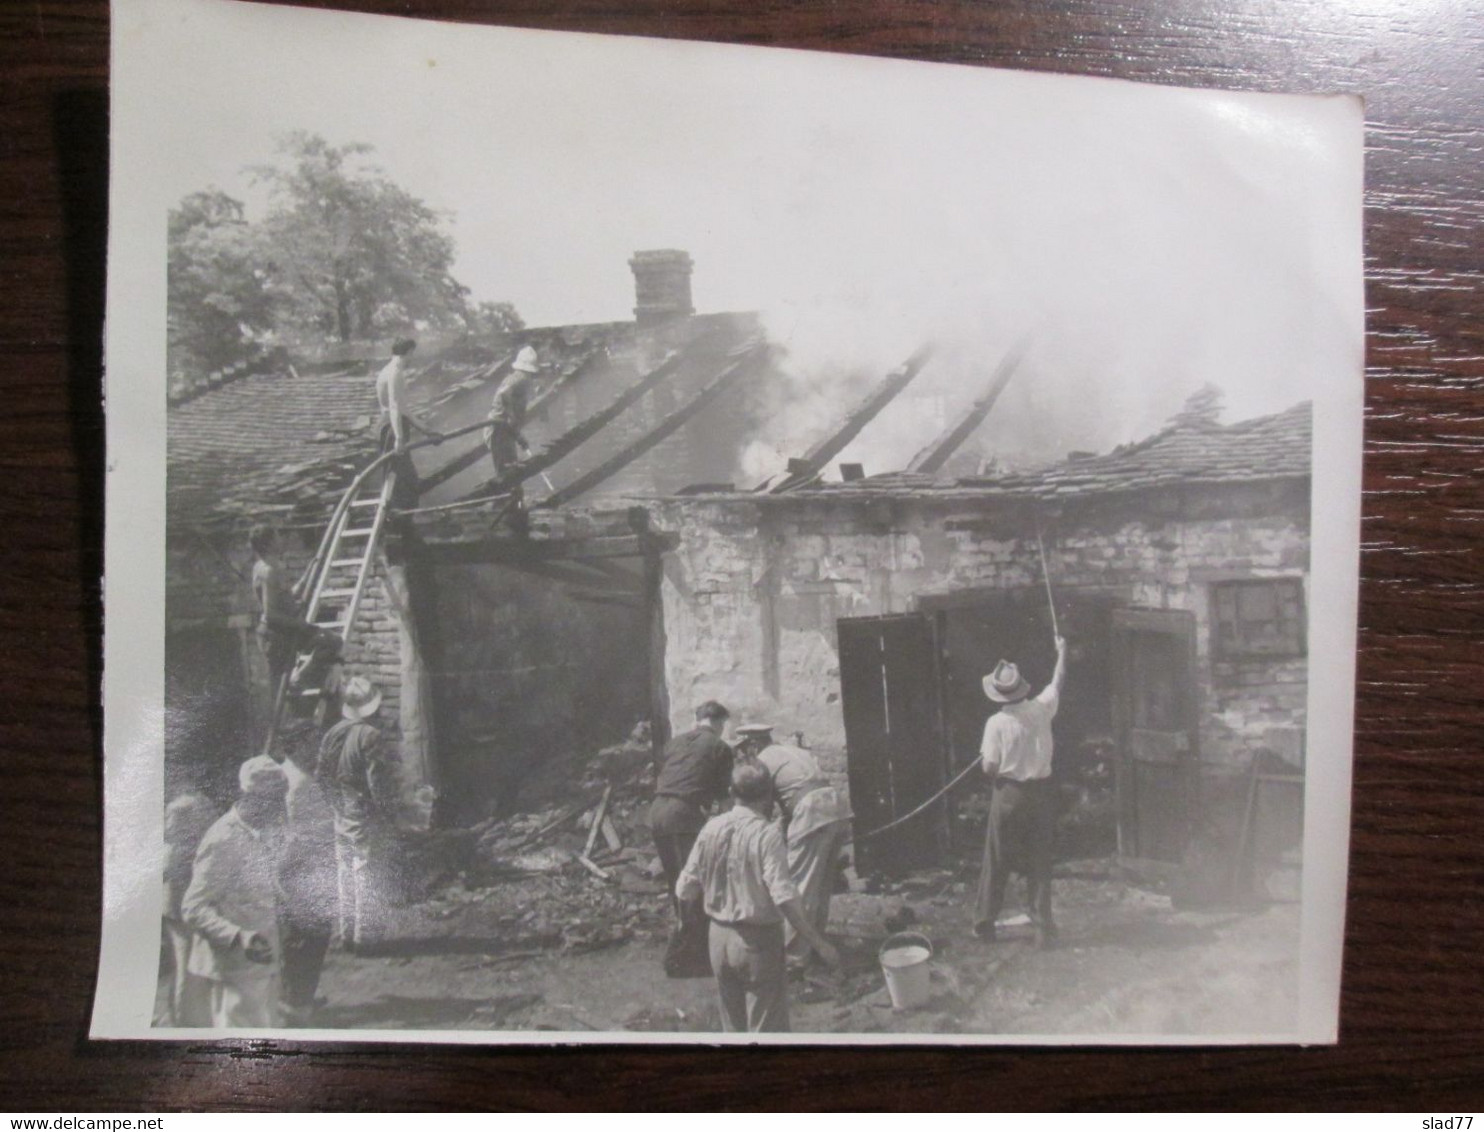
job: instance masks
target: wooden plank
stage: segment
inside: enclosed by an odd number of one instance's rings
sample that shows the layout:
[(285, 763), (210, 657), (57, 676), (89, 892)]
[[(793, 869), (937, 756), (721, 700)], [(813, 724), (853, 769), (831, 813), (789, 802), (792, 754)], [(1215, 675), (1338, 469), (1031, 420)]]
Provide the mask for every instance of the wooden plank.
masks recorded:
[[(587, 372), (597, 358), (607, 356), (605, 350), (592, 350), (571, 372), (558, 378), (530, 402), (527, 411), (527, 420), (543, 416), (556, 397)], [(430, 491), (477, 463), (487, 452), (485, 445), (480, 443), (460, 454), (445, 464), (420, 478), (419, 485), (423, 492)], [(513, 353), (487, 369), (492, 374), (509, 365), (515, 356)], [(455, 431), (456, 436), (483, 428), (484, 421)]]
[(518, 563), (642, 556), (653, 548), (652, 540), (644, 536), (597, 536), (585, 539), (536, 540), (492, 532), (482, 538), (441, 540), (426, 537), (421, 551), (438, 564)]
[[(688, 355), (681, 351), (671, 351), (658, 364), (604, 407), (578, 423), (515, 466), (515, 475), (497, 484), (493, 477), (485, 481), (469, 495), (474, 497), (498, 487), (511, 488), (536, 476), (557, 463), (594, 436), (636, 402), (674, 374)], [(425, 491), (441, 484), (487, 455), (487, 449), (483, 445), (457, 458), (444, 468), (421, 480)], [(528, 418), (534, 414), (534, 408), (528, 412)]]
[(662, 420), (654, 428), (572, 483), (557, 491), (536, 506), (544, 508), (553, 508), (569, 502), (602, 483), (674, 433), (740, 378), (766, 359), (770, 350), (764, 342), (758, 341), (742, 349), (736, 360), (726, 367), (688, 402)]
[(861, 432), (921, 371), (934, 352), (934, 347), (929, 344), (921, 347), (900, 366), (890, 372), (848, 416), (838, 430), (815, 445), (800, 460), (790, 461), (790, 475), (767, 490), (771, 494), (785, 492), (813, 478)]
[(953, 453), (973, 434), (986, 418), (1019, 366), (1028, 345), (1028, 340), (1022, 340), (1015, 345), (996, 368), (984, 393), (969, 406), (959, 419), (914, 457), (906, 471), (927, 474), (936, 473)]
[(597, 575), (584, 568), (584, 563), (579, 560), (554, 561), (546, 560), (513, 560), (499, 564), (503, 567), (566, 585), (581, 587), (614, 596), (630, 596), (637, 599), (641, 593), (637, 578), (626, 585), (605, 575)]

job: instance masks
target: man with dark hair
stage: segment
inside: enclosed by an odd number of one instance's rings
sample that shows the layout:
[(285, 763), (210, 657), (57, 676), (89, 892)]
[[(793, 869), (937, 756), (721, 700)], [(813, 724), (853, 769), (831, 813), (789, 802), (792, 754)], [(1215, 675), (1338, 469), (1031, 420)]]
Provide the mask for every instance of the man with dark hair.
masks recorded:
[(789, 873), (783, 837), (773, 820), (774, 782), (765, 767), (749, 763), (737, 766), (731, 776), (731, 793), (737, 804), (729, 811), (711, 819), (700, 832), (674, 891), (681, 900), (701, 900), (709, 922), (709, 957), (716, 977), (723, 1027), (726, 1032), (782, 1032), (790, 1030), (783, 926), (785, 919), (829, 966), (839, 966), (840, 956), (804, 913)]
[(706, 960), (704, 917), (697, 904), (684, 902), (676, 893), (676, 883), (698, 835), (712, 808), (726, 800), (734, 753), (722, 738), (730, 712), (717, 701), (706, 701), (696, 709), (697, 727), (672, 738), (664, 750), (656, 782), (656, 796), (650, 811), (651, 831), (671, 895), (677, 923), (665, 955), (665, 970), (673, 977), (700, 977), (710, 973)]
[(277, 696), (283, 676), (293, 665), (297, 652), (316, 638), (318, 630), (303, 619), (279, 558), (281, 547), (277, 532), (271, 526), (259, 525), (252, 528), (248, 539), (255, 559), (250, 582), (259, 614), (255, 629), (261, 649), (268, 662), (270, 695)]
[(409, 338), (400, 338), (393, 343), (391, 350), (392, 358), (379, 372), (376, 381), (377, 400), (383, 415), (381, 434), (381, 445), (383, 452), (393, 448), (400, 452), (406, 447), (414, 420), (409, 408), (409, 395), (407, 387), (407, 358), (417, 347), (417, 342)]
[(1051, 779), (1053, 756), (1052, 720), (1057, 713), (1061, 689), (1065, 680), (1066, 642), (1059, 634), (1055, 640), (1057, 659), (1052, 681), (1034, 698), (1029, 698), (1030, 686), (1015, 664), (1004, 660), (982, 681), (986, 697), (1002, 706), (986, 723), (981, 747), (982, 767), (993, 782), (982, 871), (974, 911), (974, 933), (987, 942), (994, 940), (1010, 872), (1026, 877), (1028, 912), (1034, 926), (1036, 947), (1049, 947), (1058, 935), (1051, 911), (1051, 882), (1055, 812), (1055, 789)]

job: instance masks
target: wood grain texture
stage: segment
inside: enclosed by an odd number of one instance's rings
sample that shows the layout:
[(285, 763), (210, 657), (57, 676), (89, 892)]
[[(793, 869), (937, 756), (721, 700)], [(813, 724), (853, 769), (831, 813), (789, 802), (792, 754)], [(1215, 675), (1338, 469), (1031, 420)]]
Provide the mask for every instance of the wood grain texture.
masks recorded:
[(673, 0), (384, 0), (334, 6), (538, 27), (709, 39), (1255, 90), (1362, 93), (1367, 101), (1368, 423), (1354, 831), (1341, 1041), (1337, 1048), (1188, 1051), (743, 1051), (600, 1049), (529, 1051), (248, 1042), (192, 1046), (86, 1041), (100, 916), (100, 609), (102, 433), (100, 382), (106, 167), (107, 8), (103, 0), (15, 0), (0, 7), (0, 350), (5, 413), (0, 418), (0, 632), (0, 741), (6, 778), (0, 899), (8, 911), (0, 944), (6, 1024), (0, 1030), (0, 1107), (63, 1111), (201, 1108), (560, 1108), (597, 1105), (658, 1107), (1465, 1108), (1484, 1105), (1484, 760), (1477, 743), (1484, 712), (1484, 587), (1479, 535), (1484, 518), (1484, 154), (1484, 21), (1479, 10), (1444, 0), (1129, 0), (871, 0), (678, 3)]

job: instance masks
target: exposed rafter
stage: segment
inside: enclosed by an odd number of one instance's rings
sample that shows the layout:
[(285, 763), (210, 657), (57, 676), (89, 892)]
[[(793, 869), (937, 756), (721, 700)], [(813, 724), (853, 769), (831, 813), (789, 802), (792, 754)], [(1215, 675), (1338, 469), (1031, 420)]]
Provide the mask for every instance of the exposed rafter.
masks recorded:
[(734, 360), (686, 403), (663, 419), (652, 429), (616, 453), (597, 467), (543, 500), (538, 507), (556, 507), (571, 501), (602, 483), (674, 433), (726, 389), (766, 359), (770, 352), (765, 341), (754, 340), (730, 352)]
[(444, 539), (425, 533), (418, 550), (436, 565), (493, 563), (507, 565), (546, 562), (583, 562), (594, 559), (639, 557), (662, 549), (666, 545), (653, 535), (595, 536), (584, 538), (534, 539), (492, 532), (479, 539), (458, 538)]
[(643, 580), (636, 574), (629, 574), (625, 580), (592, 571), (593, 560), (573, 559), (559, 561), (512, 558), (500, 563), (505, 567), (589, 592), (600, 592), (615, 596), (639, 597)]
[(908, 466), (907, 471), (916, 473), (931, 474), (938, 472), (946, 461), (973, 433), (986, 418), (1022, 361), (1029, 343), (1028, 339), (1021, 339), (1005, 356), (996, 368), (984, 393), (967, 408), (963, 414), (938, 437), (915, 456)]
[[(434, 489), (476, 464), (488, 454), (484, 444), (477, 444), (445, 464), (419, 478), (419, 490), (424, 493)], [(527, 410), (527, 417), (534, 417), (544, 411), (556, 397), (587, 371), (597, 358), (608, 356), (605, 350), (594, 349), (569, 373), (559, 378), (532, 401)], [(550, 449), (554, 445), (566, 440), (568, 436), (589, 425), (593, 418), (589, 418), (546, 447)], [(514, 358), (512, 354), (498, 365), (502, 367)], [(605, 419), (593, 427), (593, 431), (605, 424)], [(573, 442), (573, 447), (582, 442), (585, 436)], [(542, 469), (538, 468), (529, 474), (534, 475)], [(543, 464), (543, 468), (551, 465)]]
[(769, 493), (778, 493), (790, 490), (812, 479), (862, 431), (917, 375), (933, 354), (934, 346), (927, 344), (917, 350), (902, 365), (891, 371), (849, 415), (838, 430), (816, 444), (801, 458), (789, 461), (789, 473), (783, 480), (758, 488)]
[[(512, 476), (498, 484), (492, 478), (481, 483), (465, 498), (474, 498), (499, 489), (511, 489), (557, 463), (595, 435), (650, 391), (667, 379), (678, 369), (685, 356), (683, 352), (673, 351), (665, 356), (658, 365), (621, 393), (611, 402), (548, 443), (525, 460), (515, 466)], [(471, 466), (488, 453), (482, 445), (456, 471)], [(428, 480), (423, 480), (424, 489), (438, 485)]]

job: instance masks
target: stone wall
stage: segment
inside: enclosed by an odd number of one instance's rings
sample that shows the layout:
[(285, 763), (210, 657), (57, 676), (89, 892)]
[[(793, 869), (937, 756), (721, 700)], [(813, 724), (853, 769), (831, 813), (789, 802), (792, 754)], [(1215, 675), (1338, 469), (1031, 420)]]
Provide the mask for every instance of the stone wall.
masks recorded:
[(1308, 485), (1294, 481), (1147, 492), (1038, 514), (1023, 501), (959, 492), (896, 494), (836, 491), (769, 497), (670, 500), (653, 506), (653, 526), (676, 537), (677, 548), (665, 556), (662, 591), (666, 636), (665, 672), (674, 728), (688, 725), (688, 710), (703, 699), (718, 698), (739, 715), (766, 717), (785, 731), (801, 730), (834, 772), (844, 771), (836, 626), (838, 618), (913, 612), (924, 598), (967, 591), (1008, 592), (1043, 585), (1035, 532), (1043, 522), (1049, 571), (1059, 593), (1071, 601), (1080, 593), (1103, 595), (1122, 607), (1191, 611), (1195, 615), (1202, 758), (1213, 763), (1244, 763), (1252, 749), (1268, 745), (1296, 762), (1301, 756), (1306, 700), (1306, 659), (1228, 661), (1212, 657), (1209, 586), (1224, 579), (1308, 576)]

